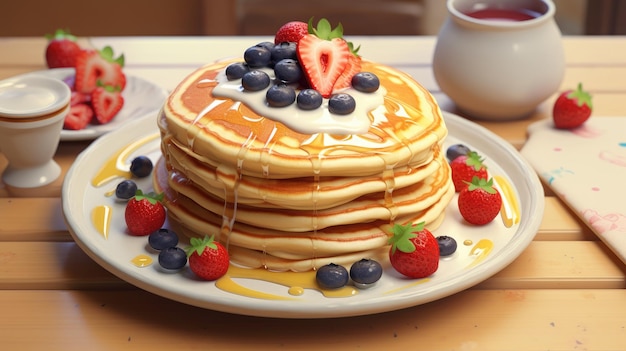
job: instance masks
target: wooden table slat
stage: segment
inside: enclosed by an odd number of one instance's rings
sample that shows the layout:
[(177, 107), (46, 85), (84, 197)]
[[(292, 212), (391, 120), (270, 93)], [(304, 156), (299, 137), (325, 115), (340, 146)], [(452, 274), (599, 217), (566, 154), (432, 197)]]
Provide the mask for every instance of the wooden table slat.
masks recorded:
[[(598, 241), (533, 241), (520, 257), (492, 278), (478, 286), (478, 288), (495, 289), (513, 288), (517, 289), (586, 288), (605, 288), (610, 289), (626, 287), (626, 272), (622, 264), (611, 254), (603, 243)], [(113, 289), (129, 287), (92, 260), (73, 242), (0, 242), (0, 264), (4, 273), (0, 276), (0, 289), (90, 289), (96, 286)]]
[[(432, 303), (378, 315), (320, 320), (287, 320), (240, 316), (200, 309), (170, 301), (140, 290), (124, 291), (0, 291), (2, 346), (8, 350), (40, 349), (61, 350), (158, 350), (174, 349), (185, 350), (210, 348), (217, 350), (314, 350), (327, 349), (415, 350), (474, 350), (489, 351), (518, 350), (594, 350), (613, 351), (622, 350), (626, 336), (626, 319), (614, 310), (626, 300), (626, 290), (601, 290), (589, 289), (575, 290), (469, 290)], [(40, 318), (53, 315), (59, 318)]]
[[(138, 289), (102, 268), (75, 244), (63, 221), (60, 196), (62, 177), (49, 186), (29, 191), (8, 188), (0, 183), (0, 319), (1, 349), (123, 350), (192, 349), (266, 350), (273, 349), (317, 350), (322, 349), (411, 350), (416, 348), (432, 350), (626, 350), (626, 319), (623, 314), (626, 297), (626, 267), (552, 190), (545, 186), (545, 212), (538, 232), (527, 249), (508, 266), (485, 281), (463, 292), (420, 306), (369, 316), (319, 320), (302, 319), (288, 320), (249, 317), (206, 310), (178, 303)], [(101, 37), (81, 39), (81, 44), (99, 48), (110, 45), (126, 56), (125, 73), (151, 81), (170, 91), (184, 77), (200, 66), (223, 57), (240, 56), (245, 48), (270, 37)], [(559, 90), (570, 89), (580, 82), (593, 94), (594, 116), (626, 116), (626, 36), (571, 36), (562, 38), (567, 68)], [(407, 37), (350, 37), (351, 41), (362, 45), (361, 54), (368, 59), (396, 67), (408, 73), (432, 92), (443, 110), (463, 115), (439, 88), (431, 67), (436, 38), (431, 36)], [(0, 38), (0, 79), (23, 73), (45, 69), (44, 54), (46, 39), (42, 38)], [(503, 122), (475, 121), (518, 149), (523, 149), (529, 125), (551, 117), (551, 108), (559, 92), (554, 92), (526, 119)], [(61, 142), (55, 157), (65, 172), (91, 141)], [(6, 166), (6, 160), (0, 151), (0, 173)]]

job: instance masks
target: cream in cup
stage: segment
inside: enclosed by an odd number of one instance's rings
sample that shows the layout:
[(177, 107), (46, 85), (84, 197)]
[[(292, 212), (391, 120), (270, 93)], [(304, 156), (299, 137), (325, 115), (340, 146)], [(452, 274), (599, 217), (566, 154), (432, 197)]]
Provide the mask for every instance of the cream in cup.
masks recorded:
[(43, 76), (31, 75), (11, 78), (0, 81), (0, 152), (6, 157), (8, 164), (2, 175), (3, 182), (7, 185), (18, 188), (32, 188), (46, 185), (57, 179), (61, 173), (61, 169), (53, 158), (58, 146), (64, 119), (69, 111), (71, 94), (69, 87), (63, 81)]

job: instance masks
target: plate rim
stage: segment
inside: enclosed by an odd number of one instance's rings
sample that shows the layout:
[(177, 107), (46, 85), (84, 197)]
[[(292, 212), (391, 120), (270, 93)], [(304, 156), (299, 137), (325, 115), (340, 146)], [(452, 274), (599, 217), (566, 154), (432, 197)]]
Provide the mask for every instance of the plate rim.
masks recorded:
[[(485, 280), (506, 267), (525, 250), (535, 237), (544, 213), (544, 192), (539, 178), (530, 165), (512, 145), (484, 127), (449, 112), (441, 111), (450, 132), (481, 136), (479, 144), (498, 144), (502, 152), (511, 155), (511, 166), (524, 174), (524, 188), (516, 188), (519, 193), (524, 192), (529, 194), (530, 203), (520, 203), (525, 212), (512, 239), (497, 254), (498, 265), (481, 264), (462, 274), (454, 274), (455, 289), (441, 297), (430, 293), (429, 298), (422, 298), (417, 303), (411, 293), (400, 293), (394, 296), (396, 301), (378, 306), (369, 302), (366, 309), (350, 304), (349, 308), (339, 308), (323, 309), (305, 309), (295, 310), (267, 300), (252, 306), (248, 304), (244, 307), (233, 304), (232, 300), (241, 299), (215, 296), (207, 300), (206, 295), (192, 294), (182, 295), (176, 291), (170, 291), (148, 281), (139, 273), (135, 274), (129, 270), (119, 269), (107, 259), (106, 252), (90, 245), (88, 240), (84, 240), (75, 219), (70, 216), (70, 184), (77, 169), (85, 158), (110, 140), (118, 138), (118, 134), (140, 129), (134, 127), (148, 123), (151, 114), (154, 119), (154, 133), (158, 132), (155, 115), (148, 113), (130, 122), (124, 130), (117, 130), (102, 136), (80, 153), (68, 171), (64, 180), (62, 190), (62, 207), (65, 222), (74, 240), (84, 252), (105, 269), (127, 282), (152, 293), (172, 300), (207, 309), (230, 313), (262, 317), (283, 318), (330, 318), (366, 315), (406, 308), (437, 300), (460, 292)], [(534, 213), (531, 217), (528, 213), (529, 209)], [(515, 239), (515, 245), (510, 244)]]

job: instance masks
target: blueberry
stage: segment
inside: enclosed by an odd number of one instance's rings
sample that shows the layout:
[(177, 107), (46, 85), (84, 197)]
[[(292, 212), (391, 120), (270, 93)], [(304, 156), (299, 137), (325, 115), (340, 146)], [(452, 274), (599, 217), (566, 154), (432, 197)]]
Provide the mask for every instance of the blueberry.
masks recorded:
[(334, 94), (330, 97), (328, 106), (331, 113), (340, 115), (344, 115), (352, 113), (356, 107), (356, 103), (353, 97), (348, 94), (344, 93), (337, 93), (339, 94)]
[(270, 83), (270, 78), (268, 74), (262, 71), (258, 70), (252, 70), (252, 71), (245, 73), (242, 78), (242, 85), (245, 90), (254, 91), (259, 91), (264, 89), (268, 87)]
[(319, 286), (324, 289), (335, 289), (340, 288), (346, 285), (349, 280), (349, 276), (348, 272), (345, 267), (332, 263), (330, 263), (319, 268), (316, 273), (316, 280)]
[(456, 158), (463, 155), (467, 155), (467, 154), (472, 151), (466, 146), (462, 144), (454, 144), (449, 147), (446, 151), (446, 156), (450, 162), (454, 160)]
[(457, 248), (457, 243), (455, 239), (451, 237), (443, 235), (444, 236), (437, 236), (436, 238), (439, 245), (440, 256), (449, 256), (453, 254), (456, 250)]
[(271, 51), (274, 47), (275, 46), (274, 42), (269, 41), (265, 41), (257, 44), (255, 46), (264, 48), (270, 51), (271, 53)]
[(367, 288), (371, 286), (375, 283), (381, 278), (383, 271), (382, 267), (380, 263), (374, 260), (370, 259), (362, 259), (353, 264), (350, 269), (350, 277), (354, 282), (356, 287), (363, 288)]
[(127, 200), (133, 197), (138, 189), (137, 185), (134, 181), (130, 180), (125, 180), (118, 183), (118, 184), (115, 191), (115, 195), (118, 199)]
[(354, 89), (363, 92), (370, 93), (374, 92), (379, 89), (380, 83), (379, 78), (375, 74), (368, 72), (359, 72), (352, 77), (351, 83)]
[(151, 160), (146, 156), (139, 156), (131, 160), (130, 171), (135, 177), (142, 178), (147, 176), (151, 173), (153, 168), (153, 164)]
[(162, 228), (152, 232), (148, 237), (149, 246), (156, 250), (162, 250), (171, 247), (175, 247), (178, 243), (178, 237), (175, 232), (171, 231), (166, 228)]
[(284, 59), (292, 59), (297, 60), (296, 42), (283, 42), (276, 45), (270, 50), (271, 56), (271, 61), (276, 63)]
[(296, 83), (300, 81), (302, 77), (302, 70), (297, 60), (289, 59), (284, 59), (276, 63), (274, 67), (274, 71), (276, 78), (283, 82), (287, 84)]
[(311, 89), (303, 89), (298, 93), (297, 98), (297, 105), (300, 109), (305, 110), (312, 110), (316, 109), (320, 107), (323, 101), (323, 97), (317, 90)]
[(266, 47), (259, 44), (260, 45), (253, 46), (247, 49), (244, 53), (244, 59), (247, 64), (252, 68), (265, 67), (269, 66), (271, 59), (271, 54), (270, 50)]
[(187, 256), (185, 252), (182, 248), (176, 247), (170, 247), (161, 251), (158, 256), (158, 261), (161, 267), (168, 270), (178, 270), (184, 267), (187, 262)]
[(249, 72), (250, 70), (248, 66), (248, 65), (243, 62), (236, 62), (238, 63), (233, 63), (228, 66), (227, 67), (225, 72), (228, 80), (232, 80), (241, 79), (245, 73)]
[(269, 88), (266, 94), (266, 99), (268, 104), (272, 107), (285, 107), (293, 104), (296, 98), (296, 94), (293, 88), (283, 84), (277, 84)]

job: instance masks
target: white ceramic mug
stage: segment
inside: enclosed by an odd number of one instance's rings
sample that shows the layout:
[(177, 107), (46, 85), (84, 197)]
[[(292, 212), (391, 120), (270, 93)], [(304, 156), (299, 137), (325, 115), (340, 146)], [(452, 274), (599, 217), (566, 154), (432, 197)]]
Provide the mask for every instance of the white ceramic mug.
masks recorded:
[(449, 15), (439, 33), (433, 59), (434, 74), (441, 90), (452, 99), (461, 111), (473, 118), (488, 120), (509, 120), (527, 117), (535, 110), (537, 106), (558, 90), (563, 79), (565, 63), (560, 31), (554, 20), (555, 6), (551, 0), (448, 0), (447, 5)]
[(32, 188), (49, 184), (59, 177), (62, 171), (53, 158), (58, 146), (64, 119), (69, 111), (71, 94), (69, 87), (64, 82), (52, 78), (36, 76), (8, 78), (0, 82), (0, 152), (8, 159), (8, 164), (2, 175), (3, 182), (10, 186), (20, 188)]

